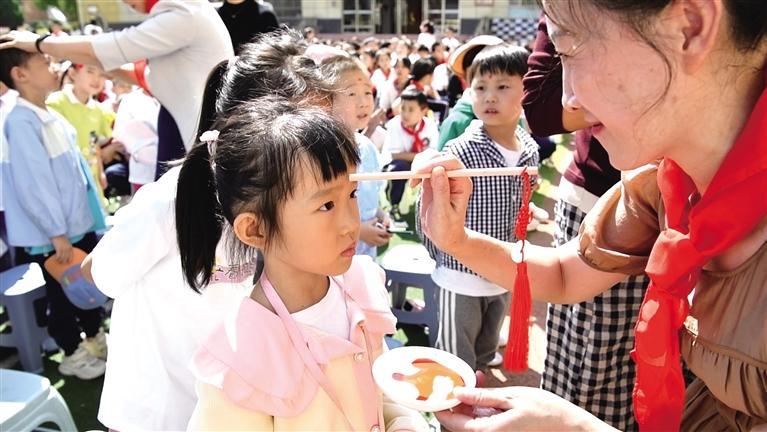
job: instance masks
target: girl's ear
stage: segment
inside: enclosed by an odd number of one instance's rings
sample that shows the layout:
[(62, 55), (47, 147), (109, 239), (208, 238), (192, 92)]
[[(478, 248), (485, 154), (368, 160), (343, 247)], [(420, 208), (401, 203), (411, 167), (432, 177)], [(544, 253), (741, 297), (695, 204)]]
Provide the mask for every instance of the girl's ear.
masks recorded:
[(261, 221), (253, 212), (246, 212), (238, 215), (235, 219), (233, 225), (234, 232), (238, 239), (249, 246), (263, 250), (266, 244), (266, 238)]

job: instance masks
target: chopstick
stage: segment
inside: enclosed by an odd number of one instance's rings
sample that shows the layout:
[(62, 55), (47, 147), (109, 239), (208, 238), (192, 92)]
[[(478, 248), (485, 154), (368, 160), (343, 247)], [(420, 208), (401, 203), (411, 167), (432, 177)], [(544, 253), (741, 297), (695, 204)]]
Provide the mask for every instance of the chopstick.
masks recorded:
[[(510, 176), (521, 175), (524, 169), (530, 175), (538, 175), (538, 167), (505, 167), (503, 168), (492, 168), (462, 169), (447, 171), (448, 177), (477, 177), (500, 176)], [(350, 174), (349, 179), (351, 181), (397, 180), (416, 179), (424, 179), (432, 177), (430, 172), (419, 173), (414, 171), (396, 171), (392, 172), (360, 173)]]

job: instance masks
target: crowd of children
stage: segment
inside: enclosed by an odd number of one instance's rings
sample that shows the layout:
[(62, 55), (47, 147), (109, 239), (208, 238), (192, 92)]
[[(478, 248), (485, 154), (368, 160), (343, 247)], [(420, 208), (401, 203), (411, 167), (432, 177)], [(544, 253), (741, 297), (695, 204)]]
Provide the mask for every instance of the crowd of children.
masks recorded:
[[(0, 80), (18, 99), (5, 117), (1, 150), (3, 220), (17, 262), (69, 261), (74, 247), (91, 254), (83, 262), (83, 276), (112, 298), (108, 359), (102, 308), (80, 310), (66, 298), (58, 281), (46, 271), (49, 332), (64, 353), (59, 372), (90, 380), (106, 373), (98, 420), (115, 430), (308, 428), (425, 430), (424, 418), (372, 392), (371, 364), (384, 349), (383, 336), (395, 332), (381, 270), (371, 261), (391, 238), (390, 225), (410, 209), (401, 208), (406, 181), (350, 183), (349, 172), (408, 171), (416, 154), (443, 146), (471, 168), (538, 166), (538, 146), (519, 123), (527, 50), (502, 43), (469, 42), (470, 56), (452, 34), (436, 41), (433, 27), (424, 24), (417, 49), (407, 40), (309, 45), (298, 33), (283, 29), (239, 46), (239, 57), (220, 63), (210, 74), (199, 121), (198, 140), (183, 162), (154, 181), (158, 139), (157, 118), (160, 105), (144, 88), (128, 87), (96, 66), (69, 63), (17, 49), (0, 49)], [(441, 325), (438, 345), (479, 369), (495, 364), (500, 329), (510, 294), (478, 276), (423, 239), (438, 266), (432, 276), (439, 289)], [(525, 211), (519, 178), (489, 178), (476, 182), (466, 226), (511, 242), (517, 211)], [(107, 198), (118, 194), (133, 199), (105, 224)], [(469, 105), (468, 113), (452, 107), (450, 100)]]

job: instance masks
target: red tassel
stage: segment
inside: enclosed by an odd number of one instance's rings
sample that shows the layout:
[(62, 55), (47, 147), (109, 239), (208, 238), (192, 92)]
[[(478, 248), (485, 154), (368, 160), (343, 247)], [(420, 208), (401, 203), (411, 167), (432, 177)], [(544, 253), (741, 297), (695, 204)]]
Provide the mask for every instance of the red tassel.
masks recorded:
[(524, 245), (527, 229), (531, 216), (529, 209), (529, 205), (531, 194), (531, 187), (530, 178), (525, 169), (522, 173), (523, 187), (523, 195), (515, 226), (515, 235), (520, 244), (520, 262), (516, 264), (516, 273), (510, 308), (510, 321), (508, 339), (503, 366), (508, 370), (514, 372), (523, 372), (527, 370), (528, 366), (529, 338), (529, 325), (532, 303), (530, 286), (527, 271), (527, 264), (524, 257)]
[(517, 264), (517, 271), (510, 309), (510, 320), (508, 341), (504, 357), (504, 367), (508, 370), (514, 372), (523, 372), (527, 370), (528, 366), (529, 338), (529, 322), (532, 304), (530, 287), (527, 272), (527, 262)]

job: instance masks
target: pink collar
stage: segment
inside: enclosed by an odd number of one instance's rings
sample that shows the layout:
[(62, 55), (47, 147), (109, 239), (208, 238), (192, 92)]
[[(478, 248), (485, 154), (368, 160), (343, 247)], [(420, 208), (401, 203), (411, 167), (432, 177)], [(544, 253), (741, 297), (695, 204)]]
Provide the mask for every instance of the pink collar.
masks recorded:
[[(194, 357), (192, 368), (198, 379), (223, 390), (229, 399), (240, 406), (282, 417), (298, 415), (312, 402), (318, 386), (291, 342), (288, 332), (281, 318), (249, 298), (244, 298), (235, 314), (220, 325), (203, 342)], [(391, 313), (383, 282), (383, 271), (368, 257), (355, 257), (349, 272), (333, 279), (331, 283), (337, 283), (347, 296), (348, 314), (351, 330), (350, 341), (301, 324), (298, 326), (313, 356), (320, 365), (327, 365), (331, 360), (366, 350), (366, 336), (373, 346), (380, 346), (383, 335), (395, 332), (396, 319)], [(365, 334), (360, 327), (364, 322)]]

